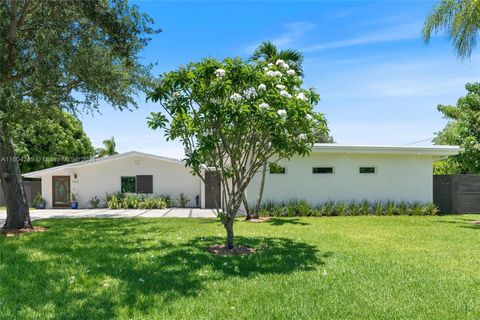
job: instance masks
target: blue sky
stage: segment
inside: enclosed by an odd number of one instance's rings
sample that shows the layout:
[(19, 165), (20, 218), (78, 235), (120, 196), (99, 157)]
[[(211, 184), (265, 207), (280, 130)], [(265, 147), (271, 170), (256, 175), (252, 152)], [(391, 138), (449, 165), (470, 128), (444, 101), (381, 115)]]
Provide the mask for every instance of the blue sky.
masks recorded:
[[(446, 123), (436, 108), (437, 104), (454, 104), (459, 97), (465, 94), (464, 86), (466, 82), (480, 81), (480, 50), (468, 61), (458, 60), (448, 40), (441, 36), (435, 37), (427, 47), (421, 39), (421, 28), (426, 16), (436, 1), (377, 1), (255, 2), (172, 2), (136, 1), (141, 10), (150, 14), (163, 32), (155, 36), (142, 55), (145, 62), (155, 62), (154, 75), (175, 69), (179, 66), (209, 56), (219, 58), (234, 56), (248, 57), (256, 46), (264, 40), (271, 40), (281, 48), (294, 48), (304, 53), (305, 87), (314, 86), (322, 97), (317, 110), (325, 113), (333, 136), (338, 143), (365, 144), (405, 144), (433, 137)], [(139, 110), (118, 112), (106, 104), (102, 106), (102, 115), (81, 117), (85, 130), (96, 147), (106, 138), (115, 136), (119, 152), (134, 150), (181, 158), (184, 152), (178, 143), (166, 142), (161, 132), (148, 130), (145, 118), (153, 111), (160, 111), (159, 105), (145, 102), (145, 96), (139, 95)]]

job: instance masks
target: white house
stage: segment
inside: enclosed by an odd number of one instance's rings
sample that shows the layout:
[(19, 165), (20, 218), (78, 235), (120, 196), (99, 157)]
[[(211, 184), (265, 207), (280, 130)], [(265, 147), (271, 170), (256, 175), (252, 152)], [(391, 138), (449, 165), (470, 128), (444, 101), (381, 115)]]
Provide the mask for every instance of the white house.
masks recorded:
[[(376, 201), (408, 201), (433, 202), (433, 163), (435, 159), (457, 154), (461, 148), (453, 146), (385, 146), (322, 144), (316, 144), (309, 156), (278, 161), (278, 166), (269, 168), (266, 177), (263, 199), (279, 201), (293, 199), (304, 199), (314, 204), (332, 200), (337, 201), (363, 200)], [(214, 176), (206, 175), (206, 184), (214, 183), (214, 188), (206, 187), (198, 177), (194, 177), (182, 161), (133, 151), (105, 158), (89, 160), (25, 174), (26, 178), (40, 178), (42, 182), (42, 194), (49, 208), (60, 208), (69, 206), (69, 197), (72, 192), (76, 195), (80, 208), (89, 207), (89, 200), (95, 196), (104, 198), (105, 194), (119, 191), (169, 195), (174, 199), (182, 192), (190, 198), (189, 206), (196, 206), (197, 195), (201, 208), (213, 208), (215, 204), (214, 197), (220, 198), (220, 186)], [(259, 172), (246, 190), (249, 202), (254, 202), (257, 196), (260, 180)]]

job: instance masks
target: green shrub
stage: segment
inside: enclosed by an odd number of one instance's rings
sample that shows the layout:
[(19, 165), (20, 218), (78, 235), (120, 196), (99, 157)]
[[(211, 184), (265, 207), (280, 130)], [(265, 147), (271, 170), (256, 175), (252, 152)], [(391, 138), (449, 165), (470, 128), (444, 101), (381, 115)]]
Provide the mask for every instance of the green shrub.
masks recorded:
[(260, 216), (286, 217), (305, 216), (349, 216), (372, 215), (382, 216), (383, 215), (434, 215), (438, 213), (438, 209), (433, 203), (403, 202), (397, 203), (393, 201), (371, 203), (365, 200), (360, 202), (351, 201), (349, 202), (339, 202), (329, 201), (313, 207), (308, 201), (304, 200), (292, 199), (294, 200), (277, 202), (269, 200), (265, 201), (262, 205), (259, 212)]
[(46, 202), (42, 196), (38, 191), (35, 197), (34, 196), (33, 202), (32, 204), (34, 208), (39, 208), (45, 205)]
[(380, 216), (384, 214), (384, 206), (382, 202), (379, 201), (374, 204), (374, 214), (378, 216)]
[(99, 200), (98, 196), (96, 196), (92, 197), (89, 201), (90, 207), (96, 209), (94, 208), (98, 208), (100, 204), (100, 198)]
[(342, 202), (339, 202), (335, 204), (334, 211), (336, 216), (342, 216), (349, 215), (348, 206), (346, 203)]
[(176, 200), (177, 203), (180, 208), (185, 208), (190, 200), (184, 193), (180, 193)]
[(396, 215), (398, 211), (397, 210), (397, 205), (392, 201), (388, 201), (385, 205), (384, 211), (385, 209), (385, 215), (390, 215), (388, 216), (395, 215)]
[(107, 207), (110, 209), (164, 209), (171, 206), (171, 201), (169, 197), (163, 196), (151, 196), (132, 194), (128, 194), (114, 193), (112, 194), (107, 194), (106, 199)]

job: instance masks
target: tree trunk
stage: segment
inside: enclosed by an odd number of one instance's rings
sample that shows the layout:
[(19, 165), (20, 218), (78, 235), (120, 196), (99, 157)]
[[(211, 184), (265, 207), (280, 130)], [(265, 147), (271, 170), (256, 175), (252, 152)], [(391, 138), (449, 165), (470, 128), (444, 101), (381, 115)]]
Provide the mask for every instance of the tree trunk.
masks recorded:
[(13, 143), (10, 137), (4, 132), (0, 123), (0, 178), (6, 204), (7, 212), (7, 217), (3, 229), (17, 229), (32, 228), (30, 216), (22, 181), (20, 169), (15, 154)]
[(243, 201), (242, 199), (245, 209), (246, 213), (247, 217), (246, 215), (246, 220), (248, 220), (252, 219), (252, 213), (249, 207), (248, 202), (246, 198), (245, 194), (243, 194)]
[(265, 183), (265, 179), (267, 168), (267, 162), (265, 162), (262, 172), (261, 181), (259, 191), (259, 195), (258, 193), (256, 205), (254, 211), (255, 209), (255, 215), (258, 217), (260, 210), (261, 203), (263, 195), (264, 187)]
[(233, 226), (234, 218), (228, 216), (226, 222), (225, 220), (224, 226), (226, 230), (227, 234), (226, 244), (226, 248), (229, 249), (229, 250), (234, 248), (234, 237)]

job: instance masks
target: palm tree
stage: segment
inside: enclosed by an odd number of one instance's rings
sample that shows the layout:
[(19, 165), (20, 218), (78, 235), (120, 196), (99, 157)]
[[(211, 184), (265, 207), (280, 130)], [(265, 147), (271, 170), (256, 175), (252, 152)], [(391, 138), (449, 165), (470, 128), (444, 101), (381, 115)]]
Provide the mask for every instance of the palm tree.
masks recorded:
[[(290, 68), (294, 70), (299, 76), (303, 76), (303, 71), (302, 67), (303, 59), (303, 54), (296, 50), (292, 49), (279, 50), (275, 44), (269, 41), (264, 41), (254, 52), (250, 58), (250, 60), (268, 62), (274, 63), (280, 59), (288, 63)], [(263, 165), (259, 191), (253, 212), (256, 216), (260, 209), (263, 193), (266, 173), (268, 166), (268, 162)], [(244, 193), (243, 201), (247, 216), (247, 220), (253, 218), (252, 212), (249, 207), (245, 194)]]
[(256, 49), (250, 58), (252, 60), (259, 61), (263, 61), (275, 63), (279, 59), (283, 60), (289, 64), (290, 68), (294, 70), (298, 75), (303, 76), (303, 71), (302, 67), (303, 59), (303, 55), (298, 51), (293, 49), (279, 50), (276, 45), (269, 41), (265, 41)]
[(423, 30), (423, 37), (426, 43), (430, 42), (431, 35), (442, 30), (451, 38), (454, 47), (460, 59), (470, 58), (471, 55), (476, 46), (479, 37), (480, 23), (480, 1), (476, 0), (442, 0), (439, 4), (435, 6), (425, 22)]
[(109, 138), (111, 139), (107, 139), (102, 142), (104, 147), (102, 148), (98, 148), (95, 150), (96, 154), (97, 159), (98, 158), (115, 155), (119, 153), (116, 150), (116, 143), (114, 137)]

